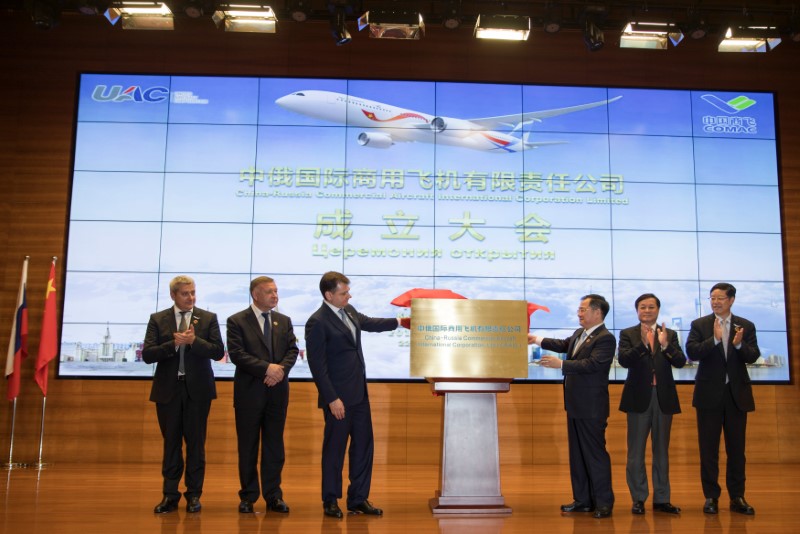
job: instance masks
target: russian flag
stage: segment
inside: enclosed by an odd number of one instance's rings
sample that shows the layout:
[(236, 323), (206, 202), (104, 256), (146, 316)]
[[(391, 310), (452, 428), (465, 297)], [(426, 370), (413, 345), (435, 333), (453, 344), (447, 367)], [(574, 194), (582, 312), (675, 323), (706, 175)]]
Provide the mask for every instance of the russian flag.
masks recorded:
[(26, 298), (26, 291), (28, 264), (28, 257), (26, 257), (23, 264), (22, 275), (19, 289), (15, 316), (13, 321), (7, 357), (5, 376), (8, 382), (7, 399), (13, 402), (18, 396), (20, 391), (21, 375), (21, 361), (28, 356), (28, 314)]

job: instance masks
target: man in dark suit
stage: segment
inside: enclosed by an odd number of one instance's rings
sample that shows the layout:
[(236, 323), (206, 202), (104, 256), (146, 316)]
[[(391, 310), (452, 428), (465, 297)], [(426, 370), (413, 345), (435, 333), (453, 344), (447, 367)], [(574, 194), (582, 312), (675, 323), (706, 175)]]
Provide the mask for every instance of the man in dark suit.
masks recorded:
[(710, 514), (718, 514), (718, 499), (721, 493), (718, 464), (720, 433), (724, 433), (727, 458), (726, 483), (732, 511), (748, 515), (754, 515), (754, 509), (745, 500), (745, 445), (747, 413), (756, 410), (746, 363), (754, 364), (760, 355), (754, 323), (732, 314), (730, 310), (735, 300), (736, 288), (728, 283), (717, 283), (712, 287), (709, 298), (713, 312), (692, 322), (686, 346), (689, 359), (700, 362), (695, 378), (693, 405), (696, 409), (701, 468), (701, 478), (705, 501), (703, 512)]
[(361, 331), (376, 332), (395, 330), (400, 322), (396, 319), (371, 318), (360, 313), (350, 304), (349, 279), (339, 272), (327, 272), (322, 276), (319, 286), (324, 302), (307, 321), (305, 331), (307, 361), (319, 393), (318, 404), (323, 411), (325, 423), (322, 453), (322, 495), (324, 515), (341, 518), (342, 512), (336, 501), (342, 497), (342, 470), (349, 437), (349, 485), (347, 491), (347, 509), (352, 513), (382, 515), (382, 510), (373, 506), (368, 500), (372, 472), (374, 442), (365, 365), (361, 339)]
[(653, 293), (646, 293), (636, 299), (635, 306), (640, 323), (620, 332), (618, 359), (620, 365), (628, 370), (619, 409), (627, 414), (627, 455), (626, 478), (633, 502), (632, 514), (645, 514), (644, 504), (649, 494), (645, 457), (647, 437), (651, 435), (652, 450), (653, 510), (674, 514), (680, 514), (680, 509), (670, 503), (669, 460), (668, 452), (673, 414), (681, 413), (679, 401), (671, 367), (682, 368), (686, 362), (686, 357), (681, 349), (677, 333), (667, 328), (665, 322), (659, 328), (657, 321), (661, 302)]
[(176, 510), (180, 497), (178, 486), (184, 472), (183, 441), (186, 443), (185, 475), (187, 511), (193, 513), (201, 511), (200, 497), (203, 487), (205, 467), (205, 444), (208, 416), (212, 399), (216, 399), (216, 390), (211, 360), (220, 360), (225, 354), (216, 314), (195, 307), (196, 293), (194, 280), (187, 276), (177, 276), (170, 281), (170, 296), (174, 302), (174, 306), (150, 316), (142, 349), (142, 358), (147, 364), (157, 363), (149, 400), (156, 403), (158, 421), (164, 442), (162, 466), (163, 484), (163, 499), (154, 509), (154, 513), (167, 513)]
[(564, 399), (567, 416), (570, 471), (574, 502), (561, 506), (562, 512), (594, 512), (594, 517), (599, 519), (611, 516), (614, 503), (612, 486), (610, 457), (606, 449), (605, 433), (609, 411), (608, 377), (615, 350), (616, 340), (603, 323), (610, 307), (604, 297), (594, 294), (583, 296), (577, 313), (581, 327), (566, 339), (544, 338), (529, 334), (529, 342), (540, 345), (542, 349), (565, 354), (569, 357), (565, 361), (556, 356), (543, 356), (540, 361), (543, 367), (560, 369), (564, 377)]
[[(234, 402), (239, 459), (238, 464), (240, 483), (239, 513), (253, 513), (253, 505), (262, 493), (269, 510), (280, 513), (289, 513), (289, 507), (284, 501), (280, 485), (285, 456), (283, 437), (289, 398), (288, 373), (295, 363), (299, 352), (290, 317), (275, 311), (279, 298), (275, 280), (261, 275), (250, 282), (251, 306), (227, 319), (227, 341), (229, 357), (236, 367), (234, 378)], [(261, 441), (261, 491), (257, 467), (259, 441)]]

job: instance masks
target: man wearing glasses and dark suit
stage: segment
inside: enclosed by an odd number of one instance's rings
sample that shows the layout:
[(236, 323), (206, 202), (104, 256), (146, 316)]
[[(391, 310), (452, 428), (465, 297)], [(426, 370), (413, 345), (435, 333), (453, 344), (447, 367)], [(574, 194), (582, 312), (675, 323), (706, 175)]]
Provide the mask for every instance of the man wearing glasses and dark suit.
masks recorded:
[(747, 413), (756, 410), (747, 365), (754, 363), (760, 356), (754, 323), (732, 314), (731, 309), (736, 297), (736, 288), (728, 283), (717, 283), (711, 289), (709, 299), (713, 313), (692, 322), (686, 345), (688, 359), (699, 362), (695, 380), (693, 405), (696, 409), (702, 485), (705, 501), (703, 511), (708, 514), (717, 514), (721, 488), (718, 482), (719, 470), (718, 462), (720, 434), (724, 433), (727, 458), (726, 481), (731, 511), (752, 516), (755, 509), (745, 501), (745, 445)]

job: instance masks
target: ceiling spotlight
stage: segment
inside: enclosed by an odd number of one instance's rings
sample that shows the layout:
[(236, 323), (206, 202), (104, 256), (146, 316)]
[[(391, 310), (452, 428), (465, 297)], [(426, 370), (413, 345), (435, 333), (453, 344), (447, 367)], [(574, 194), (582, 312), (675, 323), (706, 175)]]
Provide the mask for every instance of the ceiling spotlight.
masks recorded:
[(443, 8), (442, 19), (442, 23), (445, 28), (452, 30), (457, 29), (461, 24), (462, 19), (461, 12), (461, 0), (448, 0)]
[(546, 33), (556, 33), (560, 31), (562, 21), (561, 12), (557, 5), (552, 2), (548, 2), (546, 6), (546, 14), (543, 20), (542, 27)]
[(597, 51), (603, 48), (604, 44), (604, 35), (602, 30), (590, 19), (588, 17), (584, 23), (583, 35), (584, 41), (589, 51)]
[(97, 0), (79, 0), (77, 3), (77, 8), (80, 13), (84, 15), (93, 16), (99, 15), (103, 11), (99, 6)]
[(789, 33), (792, 41), (796, 42), (800, 42), (800, 14), (793, 13), (789, 24)]
[(425, 28), (423, 17), (419, 12), (400, 10), (392, 10), (372, 9), (363, 14), (359, 19), (359, 30), (369, 27), (370, 38), (417, 40), (424, 34)]
[(184, 14), (190, 18), (199, 18), (204, 15), (204, 11), (203, 2), (200, 0), (187, 0), (183, 5)]
[(167, 5), (162, 2), (131, 2), (126, 1), (112, 3), (106, 11), (104, 15), (113, 26), (121, 20), (122, 29), (173, 30), (173, 14)]
[(297, 22), (305, 22), (310, 18), (312, 13), (311, 0), (292, 0), (288, 2), (289, 6), (288, 11), (292, 19)]
[(767, 26), (760, 26), (740, 27), (732, 26), (727, 28), (723, 38), (720, 42), (718, 48), (718, 52), (750, 52), (763, 53), (773, 49), (779, 45), (781, 41), (779, 30), (775, 27)]
[(219, 6), (218, 10), (213, 13), (212, 18), (217, 27), (223, 26), (225, 31), (238, 32), (276, 33), (277, 18), (275, 12), (270, 6), (250, 5), (237, 5), (229, 4)]
[(478, 15), (475, 27), (474, 34), (476, 38), (489, 39), (512, 40), (527, 40), (530, 33), (530, 17), (526, 16), (508, 15)]
[(346, 26), (346, 11), (344, 6), (340, 6), (330, 5), (329, 7), (332, 11), (330, 22), (330, 26), (331, 32), (337, 46), (340, 46), (350, 42), (352, 38)]
[(26, 9), (29, 14), (34, 25), (37, 29), (48, 30), (54, 28), (60, 23), (61, 15), (60, 9), (54, 2), (42, 0), (26, 0), (25, 5)]
[(691, 9), (688, 14), (688, 19), (683, 32), (693, 39), (702, 39), (708, 34), (708, 27), (700, 12)]
[(669, 41), (676, 47), (683, 39), (683, 34), (676, 24), (672, 23), (652, 22), (629, 22), (623, 30), (620, 40), (620, 48), (627, 48), (658, 49), (666, 49)]

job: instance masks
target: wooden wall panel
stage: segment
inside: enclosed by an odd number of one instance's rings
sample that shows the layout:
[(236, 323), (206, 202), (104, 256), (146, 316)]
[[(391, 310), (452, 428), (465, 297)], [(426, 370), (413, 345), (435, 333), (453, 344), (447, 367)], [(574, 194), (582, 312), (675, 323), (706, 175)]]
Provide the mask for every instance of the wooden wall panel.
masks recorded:
[[(6, 348), (23, 256), (31, 255), (28, 290), (31, 356), (23, 368), (23, 392), (19, 399), (15, 459), (29, 461), (37, 459), (41, 395), (32, 380), (33, 361), (37, 352), (44, 292), (50, 257), (59, 256), (58, 273), (62, 274), (77, 74), (91, 71), (276, 76), (373, 78), (660, 87), (775, 91), (778, 104), (789, 326), (793, 376), (800, 371), (800, 149), (800, 69), (800, 44), (786, 41), (772, 53), (759, 55), (717, 54), (710, 42), (689, 40), (666, 52), (619, 49), (610, 44), (599, 53), (587, 53), (579, 34), (564, 32), (554, 35), (534, 34), (528, 43), (481, 42), (471, 39), (468, 27), (452, 33), (433, 27), (420, 42), (386, 42), (359, 35), (348, 46), (334, 47), (325, 24), (282, 24), (276, 36), (218, 32), (208, 20), (179, 20), (173, 32), (122, 32), (99, 17), (67, 17), (55, 31), (37, 31), (22, 13), (0, 13), (4, 29), (0, 36), (0, 199), (0, 344)], [(44, 460), (54, 462), (159, 462), (161, 441), (147, 381), (56, 380), (51, 367)], [(443, 399), (432, 396), (428, 384), (370, 384), (376, 432), (376, 462), (391, 464), (437, 464)], [(561, 384), (514, 384), (510, 393), (498, 396), (501, 462), (505, 465), (567, 463), (566, 430)], [(749, 462), (800, 462), (800, 389), (795, 385), (763, 385), (756, 388), (757, 410), (750, 418)], [(318, 464), (322, 439), (322, 416), (316, 405), (316, 391), (312, 383), (293, 383), (286, 434), (288, 464)], [(208, 461), (236, 466), (236, 445), (231, 382), (218, 383), (219, 399), (212, 404), (208, 441)], [(672, 463), (697, 464), (696, 423), (691, 403), (692, 385), (682, 385), (678, 388), (684, 412), (673, 419)], [(625, 415), (617, 411), (621, 386), (612, 384), (608, 444), (615, 465), (625, 460)], [(0, 457), (8, 451), (11, 405), (0, 411)], [(731, 256), (747, 259), (748, 250), (734, 250)]]

